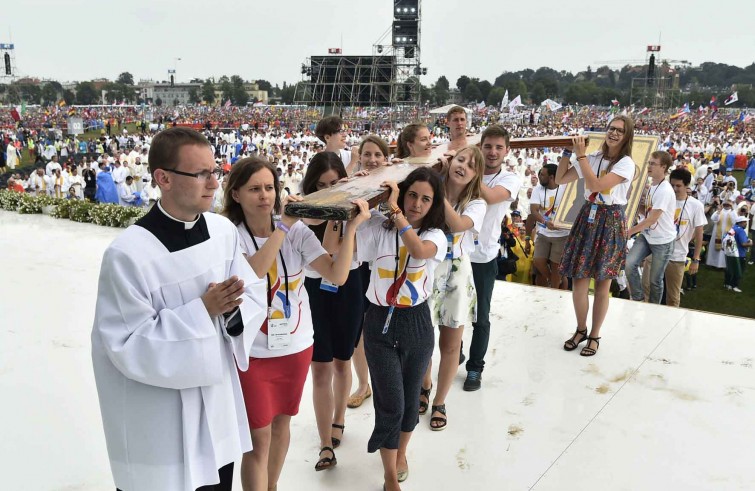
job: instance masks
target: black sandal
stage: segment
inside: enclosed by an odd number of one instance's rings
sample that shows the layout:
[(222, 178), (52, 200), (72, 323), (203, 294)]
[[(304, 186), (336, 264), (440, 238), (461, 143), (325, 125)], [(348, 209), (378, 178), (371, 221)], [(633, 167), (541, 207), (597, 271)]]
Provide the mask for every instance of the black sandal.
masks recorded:
[[(599, 343), (600, 337), (587, 337), (588, 342), (586, 346), (581, 350), (580, 355), (585, 357), (592, 356), (596, 354), (599, 347)], [(589, 347), (592, 341), (596, 342), (596, 346), (594, 349)]]
[[(334, 449), (339, 447), (341, 442), (341, 439), (337, 438), (331, 436), (332, 447), (334, 448)], [(342, 432), (342, 436), (343, 438), (343, 433), (345, 430), (345, 425), (341, 425), (333, 423), (332, 428), (340, 429)]]
[(425, 389), (421, 387), (420, 393), (420, 397), (424, 397), (428, 400), (426, 402), (420, 399), (419, 402), (419, 415), (425, 415), (429, 407), (430, 395), (431, 395), (432, 385), (429, 389)]
[(333, 448), (326, 446), (321, 449), (318, 455), (319, 457), (324, 452), (329, 451), (333, 456), (332, 458), (328, 457), (320, 458), (315, 466), (315, 471), (320, 471), (328, 469), (333, 467), (337, 465), (337, 460)]
[[(447, 420), (445, 404), (440, 405), (432, 405), (432, 413), (438, 412), (442, 414), (442, 417), (432, 417), (430, 421), (430, 427), (432, 431), (441, 431), (445, 429), (447, 425)], [(433, 423), (440, 423), (434, 426)]]
[[(587, 333), (587, 329), (581, 330), (577, 329), (574, 335), (568, 340), (564, 344), (564, 350), (571, 351), (575, 350), (578, 346), (580, 344), (586, 340), (589, 339)], [(574, 341), (577, 335), (582, 336), (578, 343)]]

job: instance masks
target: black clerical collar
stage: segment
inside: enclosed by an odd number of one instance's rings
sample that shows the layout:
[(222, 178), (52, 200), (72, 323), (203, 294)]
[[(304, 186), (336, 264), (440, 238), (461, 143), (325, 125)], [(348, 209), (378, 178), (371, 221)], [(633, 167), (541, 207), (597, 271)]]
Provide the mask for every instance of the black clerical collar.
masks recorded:
[(209, 239), (210, 237), (204, 215), (200, 214), (196, 221), (190, 222), (186, 222), (178, 220), (170, 216), (163, 210), (158, 201), (158, 206), (153, 206), (149, 212), (136, 222), (136, 225), (142, 227), (154, 235), (166, 248), (169, 252), (177, 252), (199, 244)]

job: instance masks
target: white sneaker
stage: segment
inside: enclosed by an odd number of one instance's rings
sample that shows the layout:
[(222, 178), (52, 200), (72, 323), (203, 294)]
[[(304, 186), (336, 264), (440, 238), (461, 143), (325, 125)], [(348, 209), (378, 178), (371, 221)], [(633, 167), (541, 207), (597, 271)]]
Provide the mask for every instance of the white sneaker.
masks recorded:
[(737, 287), (733, 287), (732, 289), (731, 287), (731, 290), (737, 293), (741, 293), (743, 291)]

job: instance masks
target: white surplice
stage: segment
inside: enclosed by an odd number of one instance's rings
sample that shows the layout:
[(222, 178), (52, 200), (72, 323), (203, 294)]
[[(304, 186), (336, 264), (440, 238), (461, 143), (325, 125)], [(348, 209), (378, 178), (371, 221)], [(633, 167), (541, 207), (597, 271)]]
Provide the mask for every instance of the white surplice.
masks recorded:
[[(249, 352), (266, 314), (266, 285), (255, 274), (242, 255), (237, 230), (228, 219), (209, 213), (188, 224), (176, 221), (155, 206), (144, 218), (124, 231), (106, 250), (102, 264), (92, 341), (93, 364), (111, 467), (116, 487), (124, 491), (192, 491), (201, 486), (219, 483), (217, 470), (253, 448), (236, 366), (247, 370)], [(210, 317), (201, 298), (211, 282), (218, 283), (234, 275), (245, 281), (243, 301), (236, 315), (243, 319), (244, 332), (234, 338), (225, 331), (235, 318)], [(200, 227), (209, 238), (198, 242), (195, 235)]]

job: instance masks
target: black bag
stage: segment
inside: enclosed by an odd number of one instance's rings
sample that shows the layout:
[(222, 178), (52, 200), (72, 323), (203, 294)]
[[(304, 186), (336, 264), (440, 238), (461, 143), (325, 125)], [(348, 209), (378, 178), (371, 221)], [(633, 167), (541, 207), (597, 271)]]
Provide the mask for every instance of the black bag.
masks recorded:
[(499, 253), (497, 260), (498, 272), (499, 276), (504, 276), (516, 273), (517, 269), (517, 262), (519, 258), (513, 252), (509, 252), (507, 258), (505, 258)]

